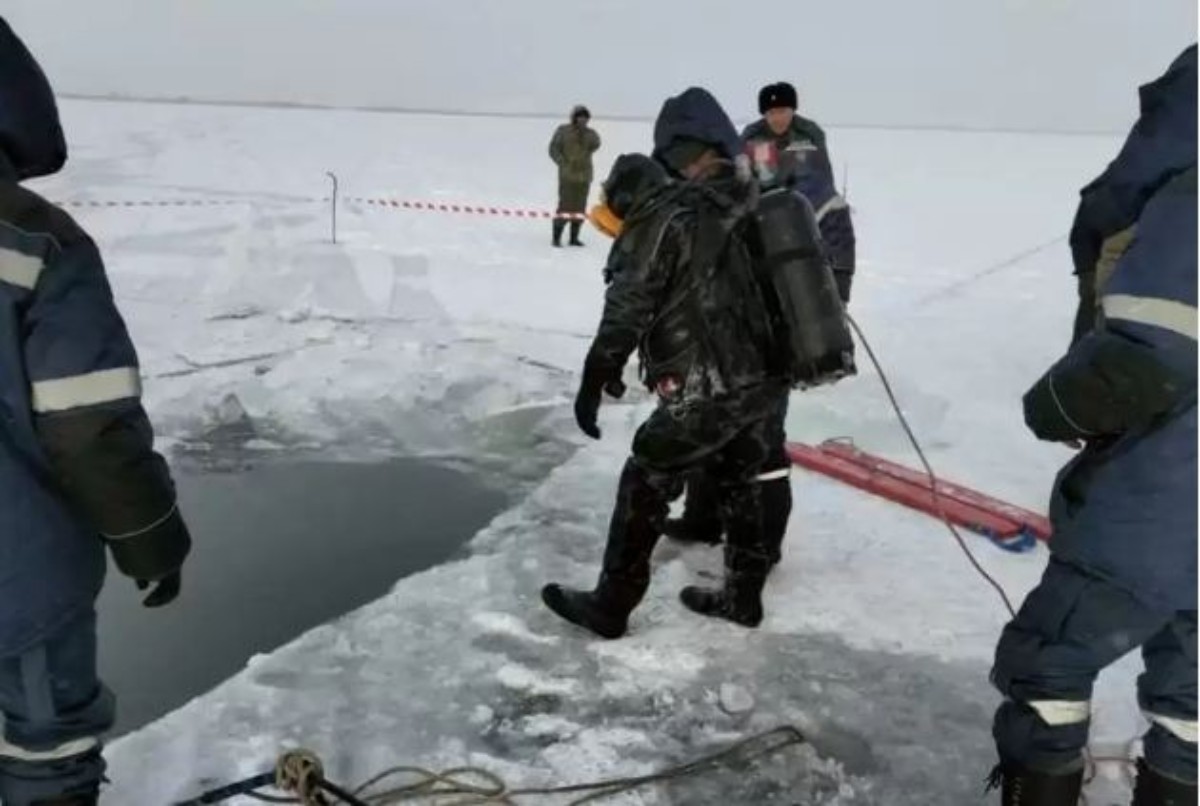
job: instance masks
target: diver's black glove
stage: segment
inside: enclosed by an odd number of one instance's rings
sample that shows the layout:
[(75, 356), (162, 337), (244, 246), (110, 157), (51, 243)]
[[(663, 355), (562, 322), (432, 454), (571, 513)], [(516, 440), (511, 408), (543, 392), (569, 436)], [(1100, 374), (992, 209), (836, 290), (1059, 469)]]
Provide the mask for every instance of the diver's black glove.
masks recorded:
[(624, 393), (626, 388), (621, 378), (621, 369), (608, 366), (589, 358), (584, 367), (582, 380), (574, 404), (575, 418), (581, 430), (593, 439), (600, 439), (601, 433), (597, 421), (602, 395), (605, 391), (614, 398), (620, 398)]

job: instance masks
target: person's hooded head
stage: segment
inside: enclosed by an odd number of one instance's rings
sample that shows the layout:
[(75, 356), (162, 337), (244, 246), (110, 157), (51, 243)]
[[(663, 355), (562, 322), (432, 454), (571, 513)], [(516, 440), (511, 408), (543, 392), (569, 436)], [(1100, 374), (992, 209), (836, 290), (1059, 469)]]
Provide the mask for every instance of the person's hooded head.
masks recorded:
[(653, 156), (675, 175), (691, 179), (703, 173), (710, 165), (722, 161), (735, 161), (742, 152), (741, 142), (736, 129), (727, 114), (713, 95), (703, 88), (693, 87), (665, 102), (655, 123)]
[(572, 110), (570, 120), (572, 124), (580, 128), (585, 127), (589, 124), (591, 118), (591, 114), (588, 108), (583, 105), (576, 105)]
[(4, 19), (0, 17), (0, 164), (0, 173), (12, 173), (19, 180), (49, 175), (58, 172), (66, 162), (67, 150), (53, 91), (43, 71), (21, 40)]
[(663, 166), (655, 160), (643, 154), (630, 153), (621, 155), (616, 159), (608, 176), (601, 186), (601, 200), (589, 214), (589, 218), (596, 227), (609, 236), (616, 237), (620, 232), (624, 222), (639, 202), (655, 190), (666, 185), (670, 180)]

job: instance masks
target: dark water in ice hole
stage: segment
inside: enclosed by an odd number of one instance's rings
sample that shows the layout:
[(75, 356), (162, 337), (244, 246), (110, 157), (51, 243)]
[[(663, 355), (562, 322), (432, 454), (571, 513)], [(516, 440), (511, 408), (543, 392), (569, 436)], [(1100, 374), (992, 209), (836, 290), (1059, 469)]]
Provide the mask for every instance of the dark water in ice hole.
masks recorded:
[(169, 609), (144, 610), (132, 582), (112, 571), (100, 602), (100, 663), (102, 676), (118, 695), (120, 716), (114, 736), (135, 729), (179, 707), (241, 670), (249, 657), (276, 648), (308, 630), (382, 596), (401, 578), (450, 560), (466, 542), (507, 505), (506, 497), (465, 473), (420, 460), (405, 459), (376, 464), (317, 461), (273, 461), (235, 472), (216, 473), (177, 468), (178, 497), (193, 534), (193, 552), (184, 571), (183, 594)]

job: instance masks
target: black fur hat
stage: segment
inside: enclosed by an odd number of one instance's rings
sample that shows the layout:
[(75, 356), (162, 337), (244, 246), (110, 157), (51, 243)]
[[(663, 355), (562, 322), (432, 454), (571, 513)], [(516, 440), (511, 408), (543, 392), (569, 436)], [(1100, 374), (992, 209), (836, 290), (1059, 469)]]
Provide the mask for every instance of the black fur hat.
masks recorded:
[(759, 91), (759, 111), (762, 115), (772, 109), (781, 108), (797, 109), (798, 105), (798, 94), (794, 86), (785, 81), (765, 86)]

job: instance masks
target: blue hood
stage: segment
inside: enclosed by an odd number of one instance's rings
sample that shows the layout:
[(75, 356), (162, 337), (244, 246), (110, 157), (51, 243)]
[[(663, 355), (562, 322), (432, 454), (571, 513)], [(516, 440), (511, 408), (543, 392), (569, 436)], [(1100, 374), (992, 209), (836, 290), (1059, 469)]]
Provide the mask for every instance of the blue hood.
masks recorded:
[(1162, 122), (1158, 125), (1166, 129), (1181, 142), (1190, 147), (1193, 163), (1195, 158), (1197, 119), (1197, 46), (1193, 44), (1184, 50), (1172, 63), (1164, 75), (1139, 89), (1140, 111), (1143, 118), (1158, 114)]
[(5, 20), (0, 17), (0, 150), (20, 180), (56, 173), (66, 163), (67, 149), (52, 89), (40, 66)]
[(713, 147), (725, 158), (733, 160), (742, 152), (741, 142), (737, 131), (730, 119), (714, 96), (703, 88), (691, 87), (680, 95), (668, 99), (664, 104), (655, 123), (654, 136), (654, 157), (659, 158), (673, 144), (683, 140), (703, 143)]
[(1159, 96), (1169, 93), (1178, 93), (1192, 102), (1196, 101), (1194, 92), (1188, 93), (1189, 89), (1195, 89), (1197, 77), (1197, 44), (1192, 44), (1183, 50), (1170, 65), (1164, 75), (1155, 81), (1142, 87), (1140, 92), (1144, 110), (1147, 103), (1153, 103)]

